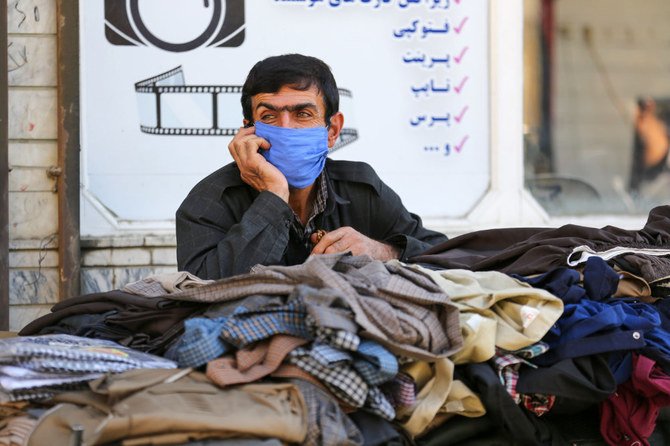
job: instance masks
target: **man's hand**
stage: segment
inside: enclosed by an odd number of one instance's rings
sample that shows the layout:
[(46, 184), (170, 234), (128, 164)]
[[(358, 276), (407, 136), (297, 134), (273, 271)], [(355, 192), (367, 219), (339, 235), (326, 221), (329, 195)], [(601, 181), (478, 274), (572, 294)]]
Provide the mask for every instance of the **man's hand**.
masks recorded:
[(311, 241), (316, 244), (311, 253), (314, 254), (329, 254), (349, 251), (354, 255), (368, 255), (376, 260), (385, 261), (399, 258), (400, 253), (397, 247), (368, 238), (351, 227), (342, 227), (324, 234), (319, 241), (316, 233), (311, 235)]
[(286, 178), (276, 167), (271, 164), (259, 153), (259, 149), (269, 149), (270, 145), (268, 141), (256, 135), (253, 127), (246, 128), (242, 127), (229, 144), (228, 148), (240, 171), (242, 180), (258, 191), (269, 191), (274, 193), (288, 203), (289, 195), (288, 184)]

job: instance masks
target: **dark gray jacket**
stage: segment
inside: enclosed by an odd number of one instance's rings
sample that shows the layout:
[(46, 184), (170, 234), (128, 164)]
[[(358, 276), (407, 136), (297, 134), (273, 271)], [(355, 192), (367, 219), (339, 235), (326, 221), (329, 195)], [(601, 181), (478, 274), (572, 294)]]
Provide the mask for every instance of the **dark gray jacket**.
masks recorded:
[[(309, 251), (291, 224), (294, 215), (287, 203), (271, 192), (258, 192), (242, 181), (236, 164), (231, 163), (216, 171), (198, 183), (183, 201), (176, 214), (177, 252), (178, 268), (192, 273), (204, 279), (216, 279), (249, 272), (252, 265), (293, 265), (301, 263), (308, 257)], [(348, 225), (370, 238), (392, 244), (401, 249), (401, 260), (419, 254), (433, 245), (446, 241), (446, 235), (423, 228), (420, 217), (406, 210), (397, 194), (384, 183), (369, 165), (360, 162), (327, 160), (325, 167), (328, 195), (325, 211), (316, 217), (316, 228), (329, 231)]]

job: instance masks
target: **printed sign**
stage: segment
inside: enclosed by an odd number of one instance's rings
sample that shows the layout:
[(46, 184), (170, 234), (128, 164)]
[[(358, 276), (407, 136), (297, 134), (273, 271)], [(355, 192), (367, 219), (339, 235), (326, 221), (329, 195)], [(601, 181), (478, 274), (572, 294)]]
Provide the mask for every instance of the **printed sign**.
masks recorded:
[(156, 0), (89, 0), (80, 3), (81, 31), (81, 83), (83, 214), (82, 233), (96, 233), (102, 215), (114, 227), (171, 227), (176, 209), (195, 182), (232, 160), (226, 146), (242, 123), (240, 88), (252, 64), (268, 56), (295, 52), (322, 58), (332, 69), (339, 86), (346, 127), (331, 158), (366, 161), (400, 195), (408, 209), (424, 217), (463, 217), (487, 191), (490, 176), (489, 155), (488, 1), (482, 0)]

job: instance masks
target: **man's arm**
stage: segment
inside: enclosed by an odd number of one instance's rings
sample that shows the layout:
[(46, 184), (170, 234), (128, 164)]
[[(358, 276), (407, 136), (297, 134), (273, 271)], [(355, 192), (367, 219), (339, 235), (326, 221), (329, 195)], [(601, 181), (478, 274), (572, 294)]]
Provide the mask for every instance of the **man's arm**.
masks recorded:
[(384, 234), (379, 239), (398, 248), (400, 252), (398, 258), (403, 261), (424, 251), (437, 244), (447, 241), (448, 237), (442, 233), (425, 228), (420, 217), (408, 211), (403, 204), (400, 198), (392, 189), (382, 182), (380, 198), (376, 203), (376, 208), (374, 212), (378, 215), (377, 221)]
[[(397, 258), (403, 261), (426, 250), (432, 246), (448, 240), (444, 234), (424, 228), (419, 216), (411, 213), (405, 208), (399, 196), (379, 178), (371, 167), (364, 163), (356, 163), (340, 167), (340, 181), (342, 169), (346, 169), (351, 177), (362, 179), (360, 183), (350, 180), (342, 180), (347, 184), (352, 184), (346, 189), (347, 199), (351, 201), (348, 211), (356, 215), (348, 215), (346, 220), (351, 221), (353, 227), (343, 227), (330, 231), (321, 238), (311, 253), (317, 254), (350, 251), (355, 255), (367, 254), (376, 259), (384, 261)], [(312, 242), (318, 241), (313, 235)]]
[(186, 270), (204, 279), (217, 279), (250, 272), (250, 268), (256, 264), (280, 264), (289, 241), (289, 228), (292, 212), (287, 204), (276, 195), (270, 192), (262, 192), (257, 196), (248, 209), (233, 209), (235, 202), (227, 203), (217, 196), (209, 196), (201, 191), (194, 191), (187, 198), (176, 213), (177, 257), (179, 270)]
[(269, 148), (269, 142), (255, 134), (255, 128), (241, 128), (227, 147), (239, 170), (239, 178), (260, 193), (249, 205), (250, 197), (243, 207), (240, 200), (244, 194), (224, 203), (223, 188), (219, 191), (214, 184), (210, 191), (206, 181), (188, 196), (178, 211), (176, 217), (178, 266), (180, 270), (186, 270), (204, 279), (216, 279), (244, 273), (257, 263), (268, 264), (280, 263), (289, 240), (289, 229), (292, 212), (288, 204), (288, 185), (284, 176), (258, 152)]

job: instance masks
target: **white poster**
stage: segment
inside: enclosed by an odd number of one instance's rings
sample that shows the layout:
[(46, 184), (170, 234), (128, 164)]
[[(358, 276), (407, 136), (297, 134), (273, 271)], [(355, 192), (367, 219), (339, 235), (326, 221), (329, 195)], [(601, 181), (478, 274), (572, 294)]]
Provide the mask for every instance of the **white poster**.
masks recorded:
[(488, 0), (81, 0), (81, 87), (82, 173), (84, 209), (82, 233), (95, 233), (102, 216), (115, 227), (169, 227), (179, 204), (197, 181), (232, 160), (226, 146), (241, 123), (240, 88), (252, 64), (268, 56), (297, 52), (322, 58), (331, 68), (340, 88), (346, 128), (331, 158), (367, 161), (401, 197), (409, 211), (431, 218), (463, 217), (487, 191), (490, 175), (489, 135)]

